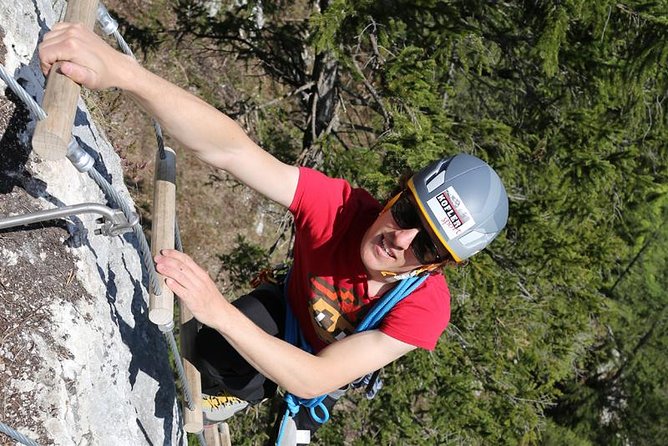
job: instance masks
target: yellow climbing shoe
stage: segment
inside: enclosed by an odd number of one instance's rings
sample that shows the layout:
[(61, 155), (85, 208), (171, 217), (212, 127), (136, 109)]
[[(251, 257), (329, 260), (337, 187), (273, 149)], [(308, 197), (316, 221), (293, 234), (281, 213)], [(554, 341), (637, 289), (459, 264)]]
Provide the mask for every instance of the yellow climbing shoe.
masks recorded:
[(224, 421), (232, 416), (237, 412), (247, 407), (248, 406), (248, 402), (226, 393), (223, 393), (215, 396), (203, 394), (202, 404), (205, 421), (212, 423), (216, 423)]

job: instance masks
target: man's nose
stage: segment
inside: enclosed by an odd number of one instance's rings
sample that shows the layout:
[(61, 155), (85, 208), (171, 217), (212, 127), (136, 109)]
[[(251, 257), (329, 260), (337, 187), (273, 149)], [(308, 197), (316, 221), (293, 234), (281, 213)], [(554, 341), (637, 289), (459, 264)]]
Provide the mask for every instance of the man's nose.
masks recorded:
[(399, 229), (394, 232), (394, 242), (397, 248), (404, 250), (407, 250), (410, 246), (413, 240), (417, 235), (419, 233), (419, 229), (415, 228), (410, 228), (408, 229)]

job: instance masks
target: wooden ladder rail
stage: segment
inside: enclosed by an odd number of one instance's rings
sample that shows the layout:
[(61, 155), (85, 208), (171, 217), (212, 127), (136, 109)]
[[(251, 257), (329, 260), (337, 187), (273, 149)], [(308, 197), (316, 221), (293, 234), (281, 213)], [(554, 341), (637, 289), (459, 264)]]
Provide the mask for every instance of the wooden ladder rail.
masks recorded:
[[(37, 122), (32, 140), (32, 144), (35, 151), (42, 159), (49, 160), (65, 159), (68, 145), (72, 137), (72, 130), (74, 123), (80, 91), (80, 86), (59, 72), (60, 62), (52, 66), (48, 76), (42, 107), (47, 114), (46, 118)], [(63, 21), (83, 24), (87, 28), (92, 30), (95, 24), (98, 0), (68, 0), (67, 10)]]
[(186, 306), (180, 305), (180, 331), (181, 353), (187, 384), (190, 389), (193, 401), (193, 410), (189, 410), (187, 403), (183, 404), (184, 422), (184, 431), (191, 433), (200, 433), (204, 427), (203, 420), (201, 380), (201, 376), (194, 364), (195, 348), (195, 338), (198, 329), (197, 326), (198, 322), (193, 316)]
[(228, 424), (225, 422), (216, 424), (205, 427), (204, 431), (204, 435), (207, 445), (208, 446), (231, 446), (231, 439)]
[[(156, 255), (163, 249), (174, 249), (176, 225), (176, 158), (175, 153), (170, 147), (165, 147), (163, 159), (159, 151), (156, 153), (153, 206), (153, 216), (151, 240), (152, 254)], [(201, 385), (200, 373), (193, 364), (195, 351), (194, 344), (198, 328), (197, 321), (186, 307), (181, 304), (179, 313), (180, 325), (180, 350), (186, 382), (191, 394), (194, 406), (192, 410), (188, 408), (188, 402), (184, 401), (183, 407), (185, 431), (191, 433), (201, 433), (203, 428), (203, 421)], [(161, 291), (158, 296), (151, 291), (149, 298), (149, 319), (164, 331), (172, 329), (174, 314), (174, 293), (165, 285), (165, 278), (159, 274), (159, 280)]]
[[(154, 257), (163, 249), (174, 249), (175, 243), (176, 213), (176, 159), (175, 152), (170, 148), (165, 147), (163, 159), (159, 151), (156, 152), (154, 182), (153, 207), (153, 216), (151, 234), (151, 250)], [(162, 275), (158, 274), (161, 290), (157, 296), (151, 289), (149, 300), (149, 319), (159, 327), (173, 327), (174, 311), (174, 293), (165, 285), (165, 279)]]

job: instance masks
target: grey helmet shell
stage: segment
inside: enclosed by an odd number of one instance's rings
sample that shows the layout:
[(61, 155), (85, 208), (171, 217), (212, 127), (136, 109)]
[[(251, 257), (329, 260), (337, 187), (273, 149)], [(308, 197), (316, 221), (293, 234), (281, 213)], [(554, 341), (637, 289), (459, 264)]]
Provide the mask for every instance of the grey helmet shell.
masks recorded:
[(432, 163), (419, 171), (409, 180), (408, 185), (423, 215), (443, 245), (452, 255), (457, 262), (463, 261), (489, 245), (505, 226), (508, 218), (508, 198), (504, 187), (498, 175), (488, 164), (473, 155), (459, 154)]

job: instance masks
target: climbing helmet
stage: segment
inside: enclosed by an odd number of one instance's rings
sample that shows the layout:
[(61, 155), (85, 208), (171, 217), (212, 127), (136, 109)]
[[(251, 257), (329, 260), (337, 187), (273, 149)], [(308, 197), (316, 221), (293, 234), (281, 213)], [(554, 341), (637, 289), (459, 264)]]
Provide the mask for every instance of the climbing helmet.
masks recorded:
[(458, 154), (432, 163), (414, 174), (408, 182), (408, 187), (424, 219), (442, 244), (457, 262), (463, 261), (489, 245), (505, 226), (508, 218), (508, 198), (504, 187), (497, 173), (486, 163), (477, 157), (467, 154)]

